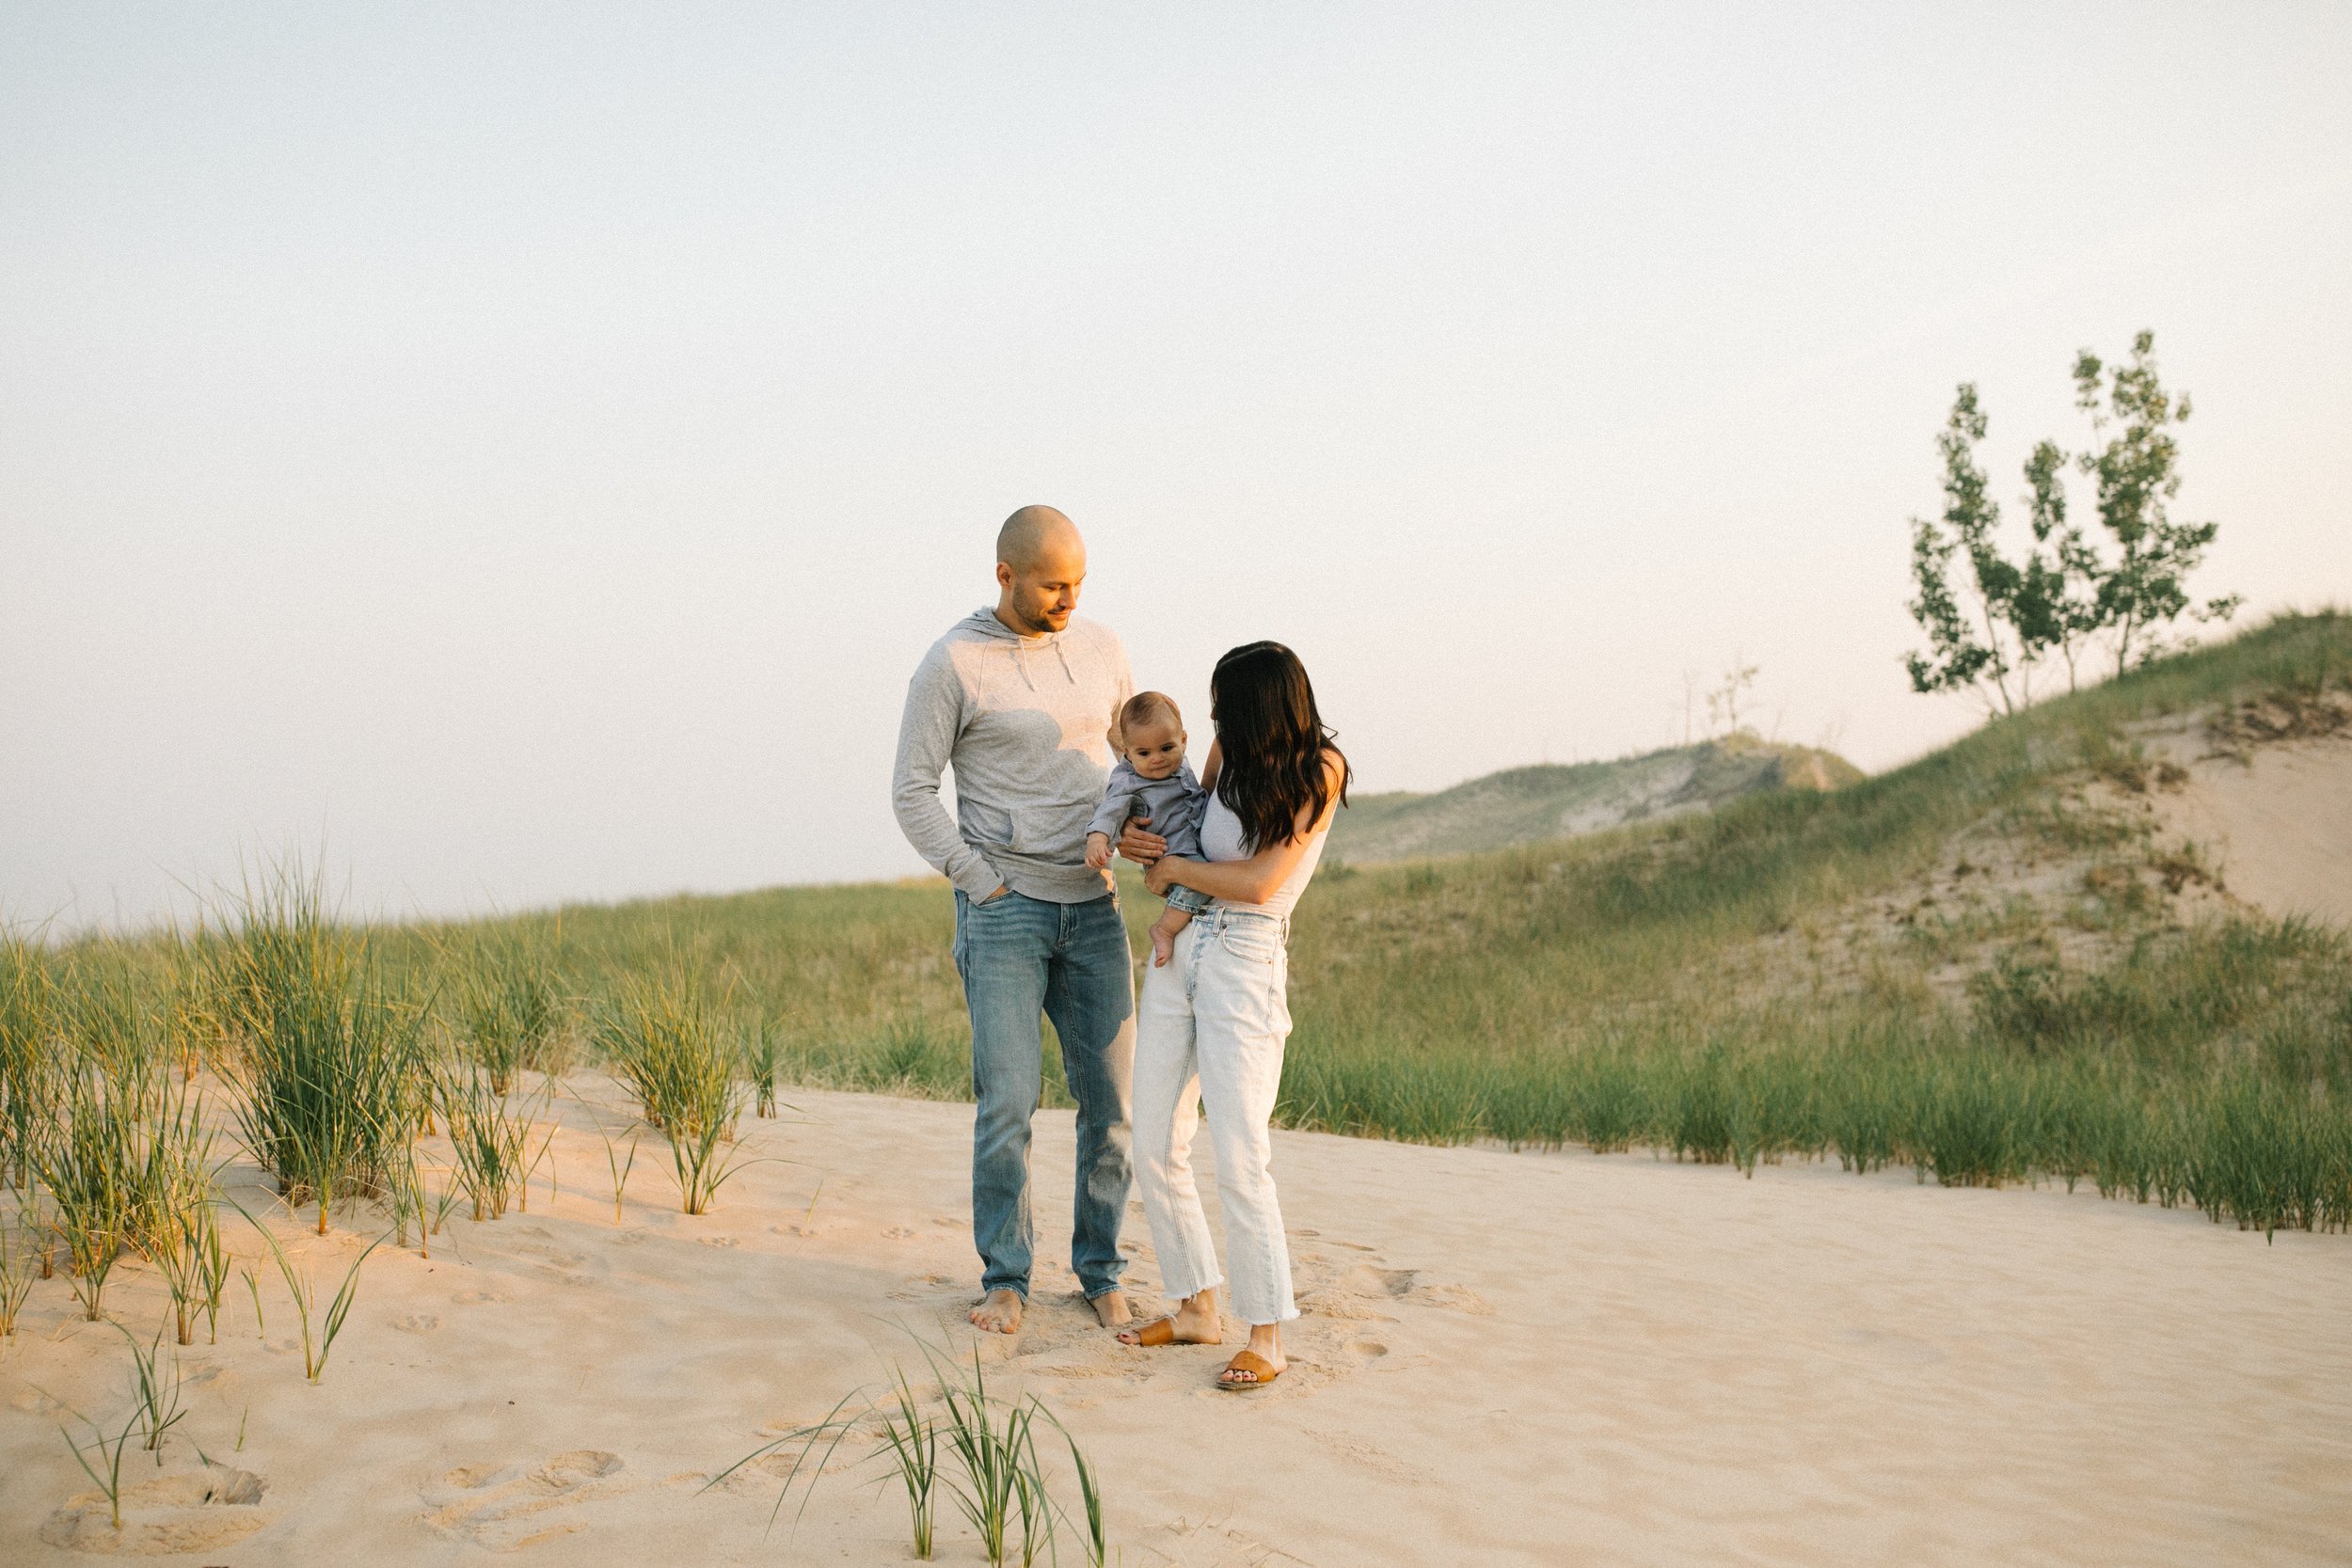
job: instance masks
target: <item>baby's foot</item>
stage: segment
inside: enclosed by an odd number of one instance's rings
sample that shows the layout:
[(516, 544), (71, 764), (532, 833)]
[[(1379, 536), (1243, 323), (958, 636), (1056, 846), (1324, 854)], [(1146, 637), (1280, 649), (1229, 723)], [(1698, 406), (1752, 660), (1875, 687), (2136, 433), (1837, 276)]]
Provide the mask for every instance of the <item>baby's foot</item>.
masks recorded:
[(1155, 923), (1149, 930), (1148, 934), (1152, 944), (1153, 967), (1166, 967), (1171, 960), (1175, 933)]

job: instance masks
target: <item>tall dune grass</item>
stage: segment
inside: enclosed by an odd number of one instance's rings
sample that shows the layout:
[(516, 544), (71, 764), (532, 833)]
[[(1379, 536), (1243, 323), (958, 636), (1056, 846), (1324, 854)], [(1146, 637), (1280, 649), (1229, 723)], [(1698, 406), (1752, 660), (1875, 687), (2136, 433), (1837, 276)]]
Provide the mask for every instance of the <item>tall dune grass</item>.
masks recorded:
[(684, 1213), (704, 1214), (721, 1187), (748, 1162), (735, 1146), (737, 1126), (752, 1087), (736, 1073), (744, 1057), (739, 1039), (718, 1016), (698, 974), (682, 967), (624, 977), (603, 1008), (596, 1037), (613, 1067), (637, 1093), (643, 1119), (668, 1140)]
[(536, 1095), (511, 1096), (500, 1086), (493, 1070), (473, 1060), (442, 1064), (436, 1071), (436, 1095), (456, 1159), (455, 1175), (476, 1222), (499, 1219), (510, 1205), (525, 1205), (528, 1180), (547, 1149), (552, 1129), (534, 1139), (538, 1114), (551, 1101), (551, 1090), (543, 1087)]
[(510, 1093), (523, 1069), (551, 1075), (564, 1067), (564, 1006), (552, 954), (546, 945), (526, 936), (496, 927), (479, 934), (460, 951), (449, 955), (441, 968), (449, 975), (460, 1038), (500, 1095)]
[[(176, 1285), (197, 1280), (188, 1237), (200, 1234), (213, 1193), (212, 1145), (199, 1091), (166, 1059), (150, 996), (114, 954), (80, 953), (58, 968), (56, 1004), (13, 1021), (25, 1027), (12, 1078), (35, 1085), (19, 1102), (25, 1116), (15, 1123), (18, 1210), (37, 1240), (44, 1274), (51, 1233), (64, 1243), (70, 1280), (88, 1320), (103, 1318), (105, 1291), (119, 1258), (133, 1250), (155, 1262)], [(192, 1319), (183, 1313), (180, 1338), (186, 1343)]]
[(314, 1201), (321, 1234), (337, 1200), (387, 1195), (397, 1185), (396, 1166), (409, 1160), (426, 1103), (422, 1006), (373, 959), (368, 936), (333, 920), (319, 881), (295, 870), (279, 875), (234, 909), (230, 928), (195, 944), (213, 1016), (220, 1032), (218, 1065), (237, 1090), (236, 1115), (243, 1141), (292, 1206)]
[(22, 1188), (30, 1182), (36, 1141), (53, 1122), (63, 1080), (60, 1053), (55, 1036), (55, 983), (45, 952), (21, 934), (0, 930), (0, 1182)]
[(96, 1069), (77, 1067), (69, 1072), (60, 1122), (39, 1137), (33, 1156), (35, 1172), (56, 1210), (56, 1226), (66, 1243), (70, 1280), (89, 1322), (101, 1320), (105, 1289), (119, 1258), (131, 1241), (137, 1205), (136, 1184), (141, 1168), (137, 1088), (115, 1085)]

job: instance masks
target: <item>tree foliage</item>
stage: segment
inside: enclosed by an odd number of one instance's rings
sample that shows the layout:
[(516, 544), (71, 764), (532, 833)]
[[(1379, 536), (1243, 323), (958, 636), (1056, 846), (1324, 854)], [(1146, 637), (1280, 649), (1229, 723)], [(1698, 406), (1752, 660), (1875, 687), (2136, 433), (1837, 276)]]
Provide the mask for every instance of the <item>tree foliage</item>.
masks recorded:
[[(2199, 566), (2217, 533), (2217, 522), (2176, 523), (2167, 510), (2180, 486), (2178, 441), (2171, 428), (2187, 420), (2192, 407), (2186, 392), (2171, 398), (2159, 384), (2152, 332), (2137, 335), (2130, 363), (2108, 368), (2088, 350), (2079, 353), (2074, 371), (2077, 406), (2090, 416), (2095, 442), (2111, 420), (2120, 427), (2114, 437), (2079, 454), (2079, 469), (2095, 479), (2100, 523), (2116, 546), (2118, 558), (2094, 579), (2098, 624), (2112, 634), (2116, 673), (2129, 668), (2135, 657), (2153, 657), (2166, 649), (2161, 629), (2187, 612), (2200, 620), (2227, 619), (2242, 602), (2239, 595), (2219, 596), (2193, 609), (2185, 580)], [(2101, 411), (2103, 369), (2108, 372), (2106, 412)]]
[[(2164, 391), (2154, 360), (2153, 333), (2137, 336), (2129, 362), (2109, 368), (2086, 349), (2074, 364), (2077, 406), (2090, 417), (2091, 444), (2075, 455), (2044, 438), (2023, 463), (2028, 536), (2014, 561), (1999, 540), (2001, 512), (1977, 451), (1989, 425), (1974, 383), (1962, 383), (1938, 443), (1946, 504), (1938, 519), (1912, 519), (1913, 614), (1929, 644), (1905, 658), (1915, 690), (1974, 690), (1996, 712), (2012, 713), (2033, 701), (2033, 676), (2052, 657), (2063, 662), (2070, 690), (2077, 685), (2086, 660), (2102, 648), (2112, 654), (2116, 673), (2169, 650), (2166, 629), (2186, 614), (2197, 620), (2227, 619), (2241, 601), (2233, 594), (2194, 605), (2185, 584), (2217, 534), (2217, 523), (2174, 521), (2167, 509), (2181, 485), (2176, 427), (2189, 417), (2189, 399)], [(2065, 478), (2070, 466), (2095, 481), (2097, 519), (2104, 546), (2070, 517)]]

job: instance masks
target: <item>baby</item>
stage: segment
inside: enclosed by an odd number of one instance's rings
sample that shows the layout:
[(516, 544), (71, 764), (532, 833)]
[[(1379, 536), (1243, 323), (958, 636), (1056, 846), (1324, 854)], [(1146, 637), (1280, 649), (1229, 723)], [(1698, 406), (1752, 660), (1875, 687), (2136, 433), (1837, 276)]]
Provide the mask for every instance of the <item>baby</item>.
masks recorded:
[[(1087, 864), (1098, 870), (1108, 866), (1115, 840), (1130, 818), (1149, 817), (1149, 832), (1167, 840), (1168, 854), (1189, 859), (1201, 859), (1200, 829), (1208, 798), (1185, 760), (1186, 736), (1177, 705), (1163, 693), (1148, 690), (1135, 695), (1120, 709), (1106, 736), (1121, 759), (1110, 775), (1103, 802), (1091, 820), (1087, 840)], [(1208, 895), (1180, 885), (1169, 888), (1166, 910), (1149, 929), (1155, 967), (1165, 966), (1171, 958), (1174, 941), (1197, 911), (1210, 904)]]

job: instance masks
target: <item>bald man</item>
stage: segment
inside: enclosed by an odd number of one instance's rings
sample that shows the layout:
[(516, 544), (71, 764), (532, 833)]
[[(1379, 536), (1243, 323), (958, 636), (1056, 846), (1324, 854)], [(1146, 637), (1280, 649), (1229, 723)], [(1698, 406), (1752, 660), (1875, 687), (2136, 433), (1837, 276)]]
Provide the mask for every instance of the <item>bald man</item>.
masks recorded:
[[(1025, 506), (1004, 521), (996, 544), (997, 602), (960, 621), (929, 650), (911, 682), (898, 742), (893, 798), (898, 823), (916, 850), (955, 886), (954, 954), (972, 1022), (976, 1111), (972, 1220), (982, 1268), (982, 1295), (970, 1320), (987, 1332), (1016, 1333), (1029, 1296), (1034, 1239), (1028, 1180), (1031, 1117), (1042, 1095), (1041, 1013), (1053, 1022), (1078, 1119), (1072, 1268), (1100, 1322), (1112, 1326), (1128, 1321), (1117, 1237), (1127, 1201), (1133, 995), (1131, 953), (1108, 872), (1088, 867), (1085, 839), (1111, 765), (1105, 732), (1133, 689), (1126, 655), (1109, 629), (1073, 616), (1087, 569), (1084, 542), (1068, 517), (1049, 507)], [(1160, 841), (1131, 829), (1121, 849), (1147, 859)], [(953, 768), (956, 814), (941, 801), (942, 771)]]

